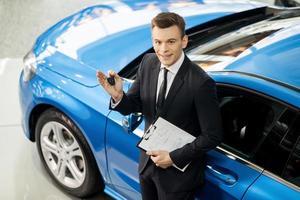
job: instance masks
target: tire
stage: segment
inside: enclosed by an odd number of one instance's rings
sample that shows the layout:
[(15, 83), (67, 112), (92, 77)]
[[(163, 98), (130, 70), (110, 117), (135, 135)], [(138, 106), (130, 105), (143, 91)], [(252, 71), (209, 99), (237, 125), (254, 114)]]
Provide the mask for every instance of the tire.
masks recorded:
[(61, 188), (72, 195), (79, 197), (86, 197), (96, 193), (104, 189), (104, 183), (90, 148), (83, 135), (73, 122), (65, 115), (61, 112), (55, 109), (49, 109), (42, 113), (36, 124), (35, 132), (37, 149), (38, 149), (39, 155), (44, 166), (51, 177)]

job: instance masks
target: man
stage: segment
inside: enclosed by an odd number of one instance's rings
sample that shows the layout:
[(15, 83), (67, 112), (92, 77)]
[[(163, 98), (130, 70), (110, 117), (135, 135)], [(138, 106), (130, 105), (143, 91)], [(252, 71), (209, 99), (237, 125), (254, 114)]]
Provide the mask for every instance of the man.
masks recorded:
[[(152, 21), (152, 38), (155, 54), (146, 54), (140, 64), (135, 81), (127, 93), (125, 94), (122, 89), (122, 79), (114, 72), (110, 71), (109, 76), (115, 78), (115, 85), (109, 85), (107, 78), (102, 72), (97, 72), (97, 76), (100, 83), (104, 88), (112, 97), (110, 108), (120, 112), (125, 115), (135, 112), (142, 112), (145, 119), (145, 130), (159, 117), (161, 117), (196, 137), (193, 142), (171, 152), (158, 150), (149, 152), (141, 152), (139, 166), (141, 193), (144, 200), (153, 200), (158, 199), (163, 200), (190, 199), (194, 198), (196, 188), (202, 184), (204, 176), (205, 160), (205, 152), (216, 147), (220, 143), (222, 134), (220, 114), (217, 101), (214, 81), (199, 67), (193, 63), (184, 55), (183, 50), (187, 45), (189, 39), (185, 33), (185, 23), (182, 17), (174, 13), (165, 12), (157, 15)], [(186, 168), (184, 172), (173, 167)]]

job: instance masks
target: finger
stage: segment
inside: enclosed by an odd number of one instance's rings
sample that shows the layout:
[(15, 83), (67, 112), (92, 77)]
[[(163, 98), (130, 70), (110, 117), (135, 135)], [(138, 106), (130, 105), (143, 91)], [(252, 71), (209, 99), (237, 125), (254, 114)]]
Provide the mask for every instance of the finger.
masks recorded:
[(97, 74), (98, 81), (99, 81), (102, 86), (103, 86), (107, 85), (105, 84), (106, 82), (106, 78), (105, 74), (101, 73), (103, 72), (98, 71)]
[(122, 81), (122, 78), (118, 75), (119, 74), (115, 72), (110, 70), (108, 73), (110, 77), (114, 77), (116, 81)]
[(150, 157), (153, 162), (156, 163), (158, 162), (158, 159), (156, 157), (152, 156)]
[(106, 78), (105, 73), (104, 75), (101, 71), (97, 71), (96, 75), (99, 81), (100, 80), (105, 80)]
[(96, 74), (97, 78), (98, 76), (99, 78), (104, 76), (105, 77), (106, 77), (104, 73), (98, 70), (97, 70)]
[(147, 151), (146, 154), (150, 156), (152, 155), (152, 151)]
[(155, 156), (159, 155), (159, 151), (149, 151), (149, 154), (147, 155)]
[(108, 73), (109, 77), (115, 77), (116, 75), (116, 74), (113, 70), (109, 70)]
[(115, 73), (114, 76), (116, 80), (122, 80), (120, 76), (119, 77), (118, 73)]

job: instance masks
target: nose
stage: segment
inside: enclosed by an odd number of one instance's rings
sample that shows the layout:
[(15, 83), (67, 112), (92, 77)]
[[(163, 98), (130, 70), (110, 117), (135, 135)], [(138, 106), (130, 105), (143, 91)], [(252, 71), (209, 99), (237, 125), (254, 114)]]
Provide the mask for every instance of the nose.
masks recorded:
[(168, 45), (166, 43), (162, 43), (161, 46), (160, 50), (163, 52), (167, 52), (168, 50)]

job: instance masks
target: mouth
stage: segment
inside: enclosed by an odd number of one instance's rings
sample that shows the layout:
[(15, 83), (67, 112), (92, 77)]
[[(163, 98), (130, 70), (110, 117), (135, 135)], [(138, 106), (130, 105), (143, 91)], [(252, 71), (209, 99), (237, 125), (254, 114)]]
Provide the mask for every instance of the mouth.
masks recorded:
[(170, 59), (172, 55), (173, 54), (168, 54), (170, 55), (160, 55), (161, 58), (165, 60)]

